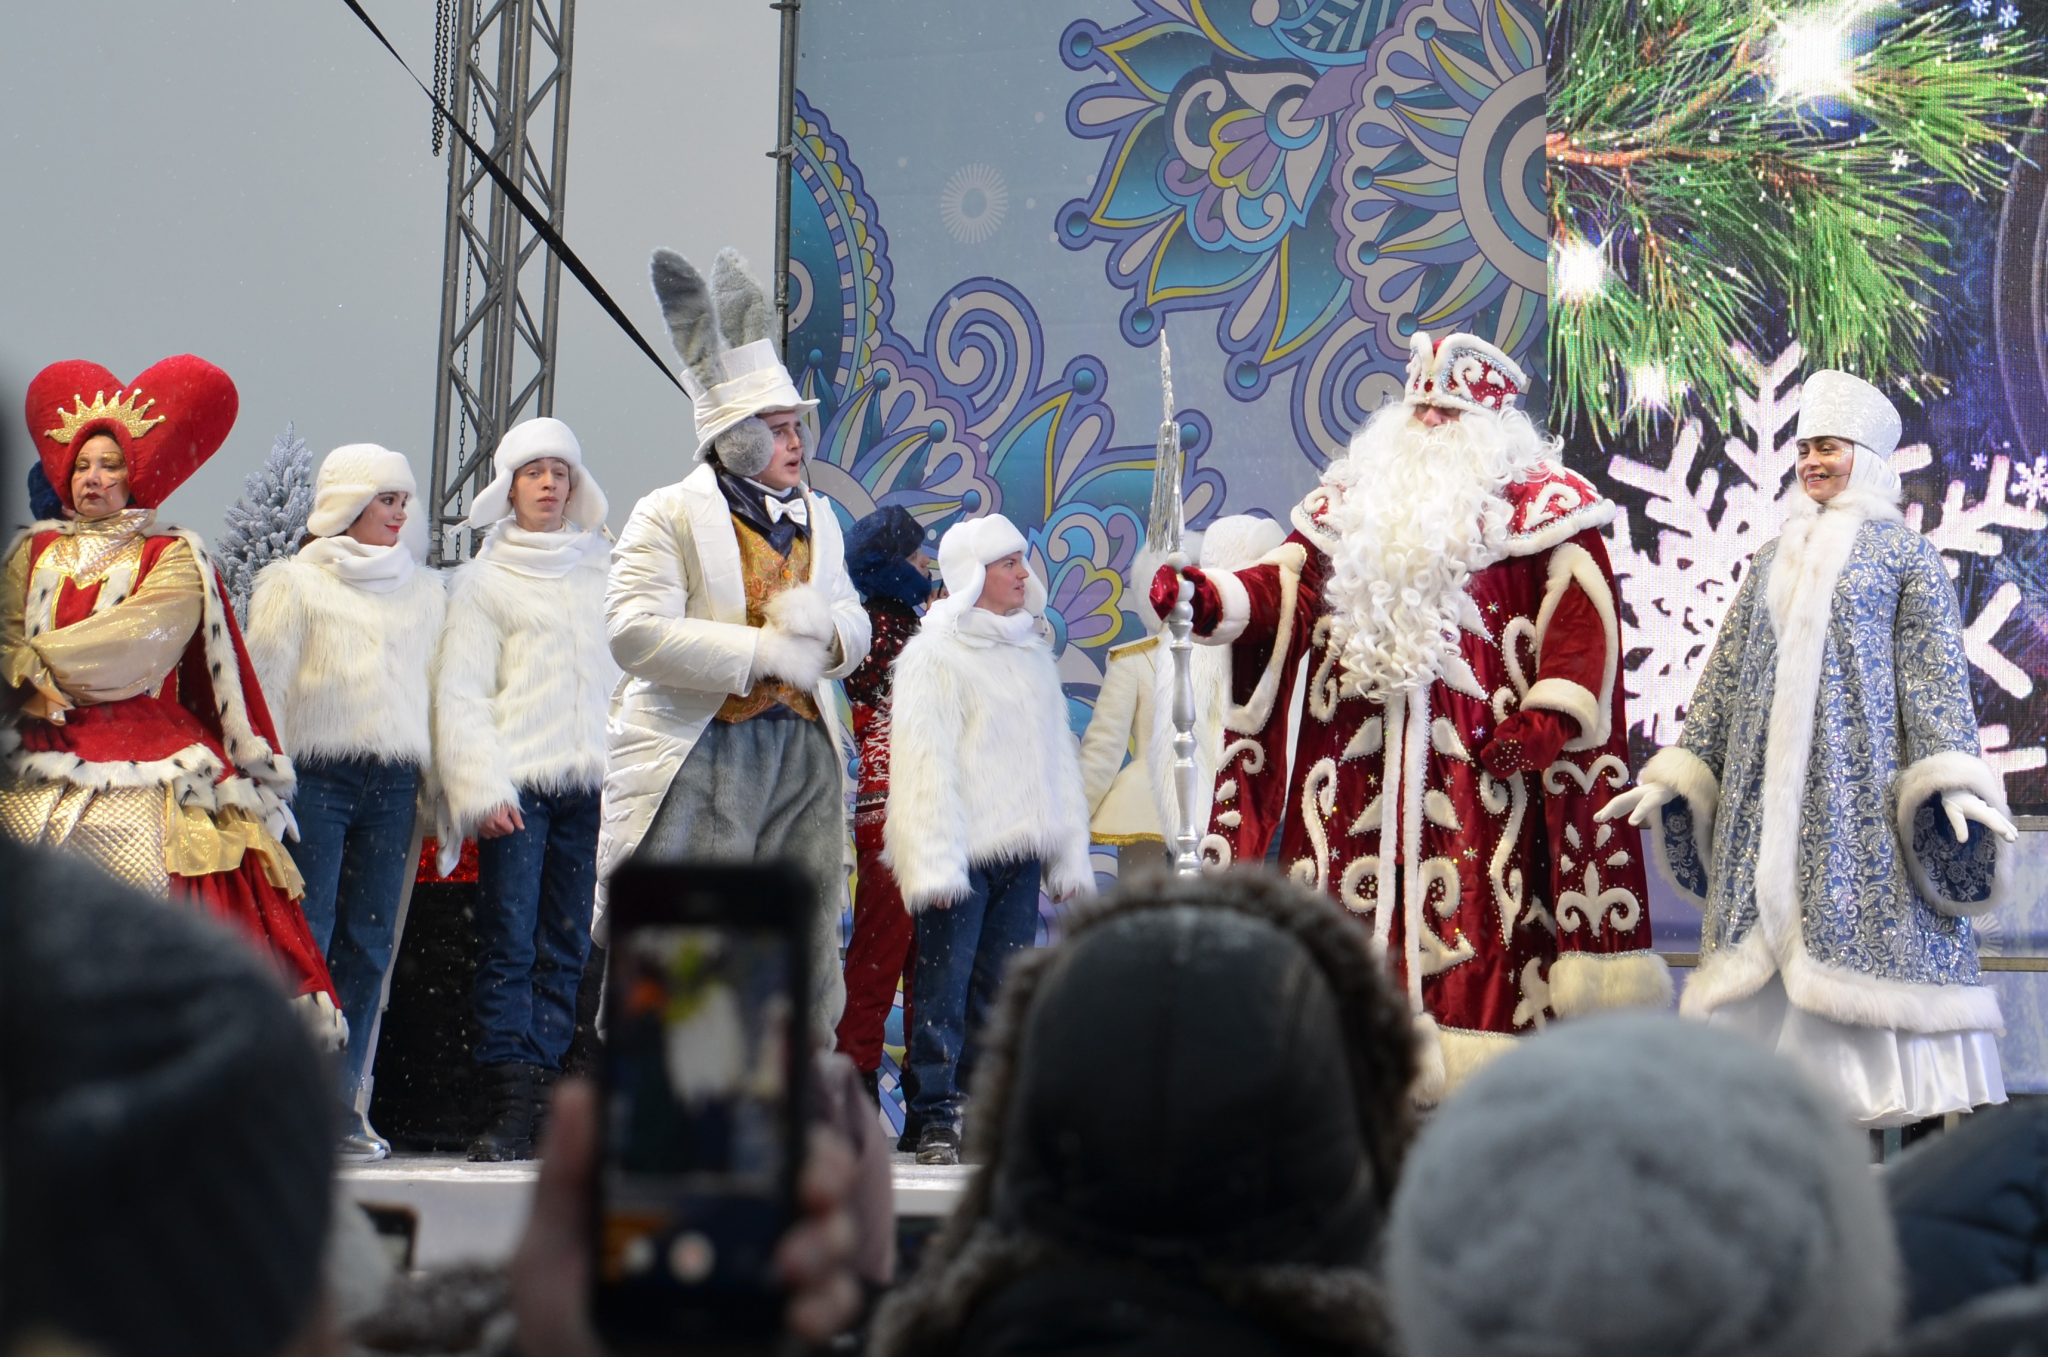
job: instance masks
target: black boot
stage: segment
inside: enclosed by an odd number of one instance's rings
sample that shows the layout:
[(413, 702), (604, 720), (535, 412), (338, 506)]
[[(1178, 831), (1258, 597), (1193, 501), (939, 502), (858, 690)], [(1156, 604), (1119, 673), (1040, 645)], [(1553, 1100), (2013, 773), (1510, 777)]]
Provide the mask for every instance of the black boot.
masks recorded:
[(879, 1106), (879, 1069), (858, 1072), (863, 1087), (873, 1103)]
[(488, 1112), (485, 1128), (469, 1146), (469, 1161), (480, 1162), (527, 1160), (533, 1157), (535, 1067), (524, 1062), (487, 1065), (482, 1071), (482, 1085)]
[(562, 1074), (555, 1070), (536, 1065), (530, 1069), (533, 1075), (531, 1094), (532, 1119), (530, 1137), (533, 1147), (537, 1150), (543, 1141), (555, 1082)]

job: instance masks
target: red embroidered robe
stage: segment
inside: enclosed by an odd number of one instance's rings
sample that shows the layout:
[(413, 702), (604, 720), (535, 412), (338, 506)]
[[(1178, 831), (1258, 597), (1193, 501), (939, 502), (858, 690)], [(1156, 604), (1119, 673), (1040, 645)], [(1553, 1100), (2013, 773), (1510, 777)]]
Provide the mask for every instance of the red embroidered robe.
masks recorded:
[[(1612, 572), (1598, 530), (1615, 512), (1583, 478), (1548, 465), (1504, 492), (1512, 508), (1503, 556), (1469, 578), (1458, 650), (1430, 685), (1376, 704), (1345, 688), (1323, 590), (1339, 540), (1326, 521), (1333, 489), (1319, 486), (1294, 512), (1295, 534), (1259, 564), (1232, 576), (1210, 575), (1222, 598), (1223, 619), (1208, 641), (1232, 645), (1233, 696), (1203, 858), (1216, 864), (1262, 860), (1279, 825), (1281, 869), (1335, 897), (1369, 928), (1426, 1030), (1435, 1028), (1444, 1069), (1425, 1057), (1426, 1096), (1455, 1083), (1508, 1041), (1549, 1018), (1613, 1005), (1669, 1002), (1669, 974), (1652, 947), (1640, 837), (1625, 821), (1596, 826), (1594, 815), (1628, 780), (1626, 721), (1616, 675), (1621, 651)], [(1495, 780), (1476, 759), (1501, 720), (1524, 708), (1562, 714), (1575, 735), (1545, 770)], [(1286, 755), (1295, 674), (1305, 661), (1309, 671), (1292, 769)]]

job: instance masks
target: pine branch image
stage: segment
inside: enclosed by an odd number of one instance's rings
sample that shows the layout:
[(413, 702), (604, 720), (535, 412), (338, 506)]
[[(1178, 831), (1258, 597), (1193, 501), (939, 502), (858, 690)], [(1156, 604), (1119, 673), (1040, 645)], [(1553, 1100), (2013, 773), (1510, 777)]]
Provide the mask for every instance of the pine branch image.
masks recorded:
[(1757, 0), (1555, 0), (1550, 11), (1548, 202), (1552, 228), (1550, 358), (1557, 426), (1604, 441), (1689, 408), (1729, 428), (1743, 381), (1737, 350), (1772, 353), (1789, 335), (1816, 366), (1845, 366), (1932, 396), (1941, 387), (1924, 360), (1940, 318), (1948, 229), (1934, 198), (1957, 187), (1976, 197), (2002, 188), (2025, 125), (2048, 97), (2038, 70), (2042, 49), (2005, 0), (1959, 0), (1955, 5), (1844, 3), (1773, 6)]

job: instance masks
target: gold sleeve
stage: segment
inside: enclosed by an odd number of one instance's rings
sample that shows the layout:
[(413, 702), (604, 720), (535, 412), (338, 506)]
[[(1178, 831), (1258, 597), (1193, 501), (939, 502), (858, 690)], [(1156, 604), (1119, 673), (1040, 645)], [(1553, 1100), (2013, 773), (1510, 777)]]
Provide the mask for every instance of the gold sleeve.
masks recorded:
[(9, 689), (32, 691), (26, 696), (24, 712), (30, 716), (49, 717), (60, 714), (69, 704), (26, 637), (26, 613), (29, 567), (34, 536), (23, 534), (0, 570), (0, 683)]
[(178, 663), (202, 618), (204, 586), (189, 545), (181, 541), (166, 549), (131, 595), (123, 602), (76, 623), (41, 634), (27, 644), (41, 660), (58, 687), (76, 704), (116, 701), (155, 690)]

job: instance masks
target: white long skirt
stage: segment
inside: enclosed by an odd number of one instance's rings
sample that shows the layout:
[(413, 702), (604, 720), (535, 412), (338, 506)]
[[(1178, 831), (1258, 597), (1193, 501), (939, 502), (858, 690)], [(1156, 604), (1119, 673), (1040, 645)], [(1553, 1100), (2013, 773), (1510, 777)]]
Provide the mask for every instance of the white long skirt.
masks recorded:
[(1793, 1060), (1836, 1097), (1864, 1128), (1885, 1129), (1988, 1104), (2004, 1103), (2007, 1098), (1994, 1034), (1979, 1029), (1925, 1034), (1848, 1024), (1792, 1006), (1779, 977), (1774, 976), (1755, 995), (1716, 1009), (1707, 1021), (1742, 1033)]

